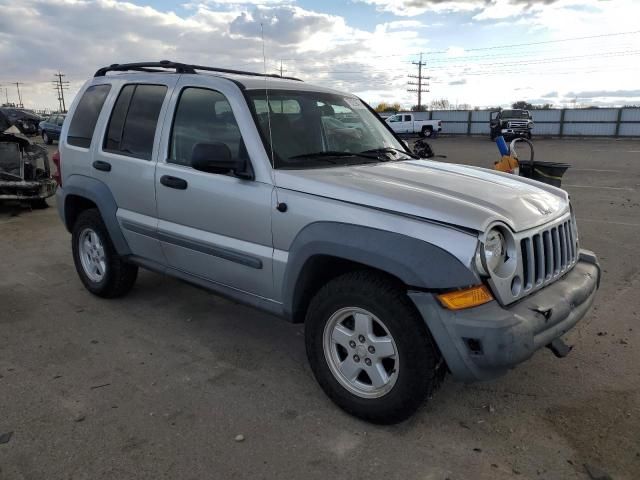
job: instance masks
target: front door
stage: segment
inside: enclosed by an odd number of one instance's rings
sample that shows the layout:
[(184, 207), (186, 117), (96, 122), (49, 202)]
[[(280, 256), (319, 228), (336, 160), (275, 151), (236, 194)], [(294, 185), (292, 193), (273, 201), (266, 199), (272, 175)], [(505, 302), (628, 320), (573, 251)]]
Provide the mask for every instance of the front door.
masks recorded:
[[(190, 275), (265, 298), (273, 298), (271, 221), (273, 185), (254, 180), (240, 178), (232, 174), (208, 173), (191, 168), (191, 154), (195, 144), (224, 143), (229, 149), (233, 159), (249, 160), (242, 133), (237, 121), (237, 104), (231, 104), (223, 91), (230, 88), (227, 81), (219, 90), (210, 88), (211, 80), (204, 82), (196, 78), (182, 77), (173, 98), (166, 122), (166, 158), (158, 162), (156, 173), (156, 183), (158, 218), (158, 236), (170, 267)], [(249, 128), (245, 117), (242, 129)]]

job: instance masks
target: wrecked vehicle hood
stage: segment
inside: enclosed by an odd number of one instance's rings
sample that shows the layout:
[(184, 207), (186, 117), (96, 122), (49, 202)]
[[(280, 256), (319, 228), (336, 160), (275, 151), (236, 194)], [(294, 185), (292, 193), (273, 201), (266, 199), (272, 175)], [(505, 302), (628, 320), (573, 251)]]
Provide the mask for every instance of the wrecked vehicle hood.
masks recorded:
[(517, 232), (544, 224), (570, 210), (568, 194), (561, 189), (520, 177), (481, 168), (423, 160), (404, 161), (304, 170), (276, 170), (276, 184), (278, 188), (284, 188), (384, 210), (481, 231), (485, 231), (493, 221), (502, 221)]

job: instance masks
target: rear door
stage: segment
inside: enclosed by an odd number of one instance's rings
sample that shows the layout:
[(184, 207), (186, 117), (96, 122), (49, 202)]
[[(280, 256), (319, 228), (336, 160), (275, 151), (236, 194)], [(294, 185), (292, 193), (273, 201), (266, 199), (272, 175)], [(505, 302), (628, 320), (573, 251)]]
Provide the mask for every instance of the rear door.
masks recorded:
[(207, 76), (184, 76), (180, 81), (172, 100), (165, 124), (162, 144), (166, 149), (156, 171), (156, 186), (158, 205), (158, 232), (169, 266), (182, 272), (228, 287), (268, 299), (273, 299), (271, 215), (275, 205), (273, 184), (267, 181), (239, 178), (230, 173), (224, 174), (199, 171), (191, 167), (191, 153), (195, 144), (223, 143), (229, 148), (233, 159), (242, 159), (250, 162), (249, 151), (261, 142), (245, 101), (235, 85), (228, 81)]
[(408, 114), (404, 114), (401, 122), (400, 127), (401, 128), (400, 132), (405, 133), (413, 133), (413, 126), (412, 115)]
[(172, 91), (177, 81), (176, 75), (159, 74), (154, 76), (145, 76), (145, 82), (129, 82), (123, 79), (113, 83), (113, 90), (108, 101), (109, 115), (100, 126), (103, 133), (97, 146), (92, 165), (93, 175), (107, 184), (115, 199), (118, 206), (117, 217), (125, 237), (133, 254), (160, 264), (167, 264), (156, 235), (157, 223), (155, 180), (156, 161), (160, 136), (159, 118), (163, 118)]

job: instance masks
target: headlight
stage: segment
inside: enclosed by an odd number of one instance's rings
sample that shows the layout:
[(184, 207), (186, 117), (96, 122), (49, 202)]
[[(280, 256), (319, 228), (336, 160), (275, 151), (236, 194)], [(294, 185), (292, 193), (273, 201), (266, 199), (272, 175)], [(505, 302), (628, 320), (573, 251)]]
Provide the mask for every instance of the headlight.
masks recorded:
[(490, 272), (495, 272), (506, 260), (507, 245), (503, 234), (499, 230), (494, 228), (488, 232), (484, 244), (484, 257), (485, 263)]
[(518, 255), (515, 239), (509, 229), (503, 226), (497, 225), (488, 230), (481, 241), (481, 245), (479, 251), (480, 262), (476, 262), (476, 264), (480, 263), (481, 269), (479, 268), (480, 273), (493, 277), (508, 278), (512, 276), (515, 272), (517, 267)]
[(533, 121), (529, 121), (528, 124), (528, 128), (532, 128), (534, 127), (534, 123)]

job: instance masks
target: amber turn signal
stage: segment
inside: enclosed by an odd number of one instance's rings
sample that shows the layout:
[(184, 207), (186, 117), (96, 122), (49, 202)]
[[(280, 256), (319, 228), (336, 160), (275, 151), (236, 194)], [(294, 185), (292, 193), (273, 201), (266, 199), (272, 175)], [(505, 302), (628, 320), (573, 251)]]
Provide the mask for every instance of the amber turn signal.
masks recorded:
[(479, 285), (466, 289), (453, 291), (437, 295), (438, 299), (443, 306), (451, 310), (458, 310), (478, 306), (493, 300), (493, 296), (485, 285)]

